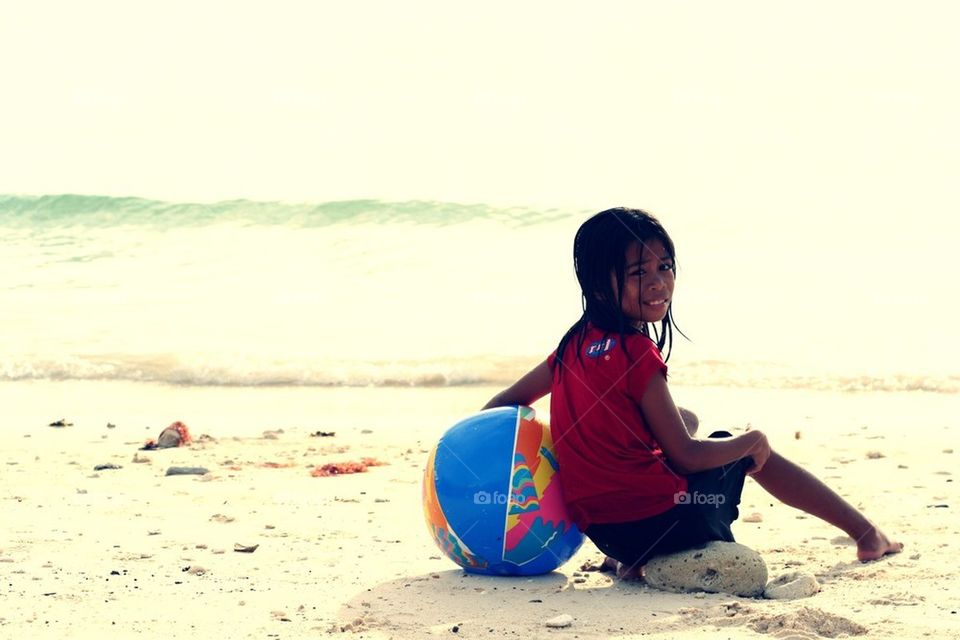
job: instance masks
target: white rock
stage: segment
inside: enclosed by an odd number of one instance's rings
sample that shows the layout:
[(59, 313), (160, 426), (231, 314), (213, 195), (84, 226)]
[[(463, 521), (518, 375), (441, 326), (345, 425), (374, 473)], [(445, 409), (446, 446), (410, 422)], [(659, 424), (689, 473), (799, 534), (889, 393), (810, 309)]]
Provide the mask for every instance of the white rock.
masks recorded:
[(782, 575), (768, 583), (764, 591), (764, 597), (771, 599), (795, 599), (809, 597), (820, 591), (820, 585), (815, 576), (806, 572), (791, 572)]
[(568, 614), (562, 614), (546, 621), (545, 626), (552, 628), (565, 628), (571, 626), (573, 619), (572, 615)]
[(764, 560), (756, 551), (737, 543), (714, 541), (701, 548), (655, 557), (646, 564), (643, 576), (652, 587), (674, 592), (704, 591), (714, 593), (727, 593), (740, 596), (754, 597), (763, 594), (768, 575)]

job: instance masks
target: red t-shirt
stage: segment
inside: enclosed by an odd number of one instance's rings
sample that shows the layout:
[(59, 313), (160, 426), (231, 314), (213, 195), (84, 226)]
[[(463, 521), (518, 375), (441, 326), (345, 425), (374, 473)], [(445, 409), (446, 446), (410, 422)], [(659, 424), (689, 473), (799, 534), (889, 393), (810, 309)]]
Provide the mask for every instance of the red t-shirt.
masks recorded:
[(559, 367), (555, 352), (547, 359), (553, 373), (550, 410), (551, 433), (560, 468), (561, 483), (570, 516), (581, 530), (593, 523), (626, 522), (650, 517), (666, 511), (676, 504), (674, 494), (687, 490), (686, 478), (670, 469), (660, 448), (644, 421), (639, 404), (653, 375), (666, 375), (667, 368), (657, 347), (649, 338), (640, 334), (626, 334), (627, 355), (618, 333), (606, 333), (590, 325), (578, 358), (577, 347), (580, 336), (574, 335), (568, 343)]

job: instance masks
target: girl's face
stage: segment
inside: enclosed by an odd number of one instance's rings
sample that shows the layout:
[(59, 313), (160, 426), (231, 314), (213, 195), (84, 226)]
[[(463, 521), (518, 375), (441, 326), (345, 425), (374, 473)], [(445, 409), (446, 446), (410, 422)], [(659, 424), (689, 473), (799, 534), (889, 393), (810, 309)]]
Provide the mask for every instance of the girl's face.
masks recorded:
[[(652, 323), (661, 321), (667, 314), (672, 298), (675, 283), (673, 267), (673, 260), (660, 240), (655, 239), (644, 242), (634, 242), (627, 248), (625, 264), (625, 281), (621, 293), (621, 311), (636, 324), (643, 322)], [(611, 277), (614, 288), (617, 284), (615, 272)]]

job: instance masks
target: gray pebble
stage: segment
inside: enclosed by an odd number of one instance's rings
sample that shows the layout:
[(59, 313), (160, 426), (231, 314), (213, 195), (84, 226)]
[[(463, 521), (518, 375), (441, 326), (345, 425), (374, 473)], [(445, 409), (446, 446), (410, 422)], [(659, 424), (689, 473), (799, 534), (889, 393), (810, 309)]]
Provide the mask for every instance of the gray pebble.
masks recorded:
[(165, 476), (180, 475), (203, 475), (209, 473), (209, 470), (203, 467), (192, 467), (172, 466), (167, 469)]

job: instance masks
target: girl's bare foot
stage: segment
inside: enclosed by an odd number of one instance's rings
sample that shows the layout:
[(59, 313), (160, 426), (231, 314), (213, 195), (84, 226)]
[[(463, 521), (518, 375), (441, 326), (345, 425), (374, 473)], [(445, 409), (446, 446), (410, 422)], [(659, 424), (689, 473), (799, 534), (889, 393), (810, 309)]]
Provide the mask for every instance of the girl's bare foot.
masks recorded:
[(643, 568), (639, 566), (628, 566), (622, 563), (618, 563), (616, 575), (618, 579), (628, 581), (643, 580)]
[(615, 574), (618, 579), (625, 580), (638, 580), (642, 579), (642, 567), (630, 567), (619, 562), (610, 556), (606, 556), (600, 568), (600, 572), (611, 572)]
[(617, 560), (609, 556), (605, 556), (601, 568), (601, 572), (609, 572), (616, 573), (618, 568), (619, 564)]
[(857, 556), (860, 561), (865, 562), (878, 559), (888, 554), (895, 554), (901, 552), (903, 548), (903, 543), (890, 541), (884, 533), (875, 527), (872, 527), (868, 533), (860, 538), (857, 542)]

